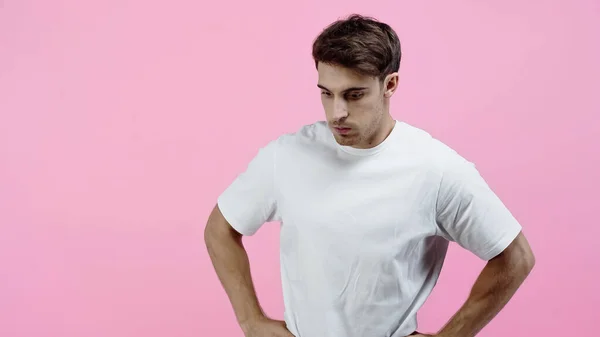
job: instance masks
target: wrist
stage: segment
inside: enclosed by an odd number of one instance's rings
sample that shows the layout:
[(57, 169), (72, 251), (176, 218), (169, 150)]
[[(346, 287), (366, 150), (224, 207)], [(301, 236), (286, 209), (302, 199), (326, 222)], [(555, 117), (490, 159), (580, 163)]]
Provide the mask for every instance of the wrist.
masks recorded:
[(434, 337), (450, 337), (463, 336), (461, 335), (455, 335), (457, 334), (441, 331), (432, 335)]
[(433, 337), (454, 337), (449, 335), (448, 334), (443, 332), (444, 331), (440, 331), (436, 333), (431, 335)]
[(243, 319), (238, 320), (238, 324), (243, 331), (245, 332), (258, 323), (266, 318), (265, 314), (259, 313), (261, 314), (258, 314), (246, 317)]

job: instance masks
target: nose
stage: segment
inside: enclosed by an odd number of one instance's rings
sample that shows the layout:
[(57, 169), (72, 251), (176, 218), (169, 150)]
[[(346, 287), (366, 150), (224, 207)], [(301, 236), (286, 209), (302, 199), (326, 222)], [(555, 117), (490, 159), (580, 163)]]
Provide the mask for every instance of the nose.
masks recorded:
[(333, 108), (333, 116), (332, 116), (334, 120), (339, 120), (347, 117), (348, 116), (348, 112), (347, 105), (345, 101), (341, 99), (338, 99), (334, 101)]

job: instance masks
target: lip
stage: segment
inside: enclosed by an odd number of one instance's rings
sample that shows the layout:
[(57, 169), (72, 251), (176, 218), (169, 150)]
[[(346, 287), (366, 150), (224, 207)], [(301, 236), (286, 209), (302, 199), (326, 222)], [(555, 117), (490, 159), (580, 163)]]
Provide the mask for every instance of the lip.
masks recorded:
[(351, 128), (339, 127), (334, 127), (334, 129), (337, 133), (342, 134), (346, 134), (352, 130)]

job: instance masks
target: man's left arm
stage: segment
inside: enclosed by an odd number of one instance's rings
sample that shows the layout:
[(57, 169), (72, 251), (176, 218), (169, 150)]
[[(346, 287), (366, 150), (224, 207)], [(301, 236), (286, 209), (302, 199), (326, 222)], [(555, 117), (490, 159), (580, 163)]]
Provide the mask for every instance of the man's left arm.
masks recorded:
[(487, 262), (475, 283), (466, 302), (442, 329), (434, 336), (441, 337), (473, 337), (487, 325), (500, 311), (508, 302), (529, 274), (535, 263), (535, 258), (525, 236), (521, 232), (512, 243), (501, 253)]
[(436, 208), (436, 219), (439, 235), (457, 243), (487, 263), (474, 284), (466, 301), (438, 333), (436, 337), (474, 337), (499, 313), (513, 296), (530, 273), (535, 263), (534, 255), (520, 224), (486, 182), (472, 163), (455, 154), (444, 162), (443, 171), (438, 193)]

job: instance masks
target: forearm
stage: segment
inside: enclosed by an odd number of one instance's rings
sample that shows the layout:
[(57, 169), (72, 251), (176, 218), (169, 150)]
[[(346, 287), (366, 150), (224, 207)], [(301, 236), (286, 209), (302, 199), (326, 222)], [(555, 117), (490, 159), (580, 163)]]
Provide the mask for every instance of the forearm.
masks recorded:
[(503, 258), (498, 258), (488, 262), (477, 279), (472, 289), (466, 302), (438, 334), (439, 337), (472, 337), (477, 335), (500, 311), (509, 301), (523, 282), (531, 270), (532, 264), (527, 261), (513, 261)]
[(251, 276), (250, 267), (248, 256), (242, 242), (241, 237), (237, 237), (226, 234), (207, 231), (205, 234), (205, 240), (208, 252), (217, 275), (231, 303), (238, 322), (241, 325), (256, 318), (263, 316), (263, 312), (259, 304), (256, 294)]

